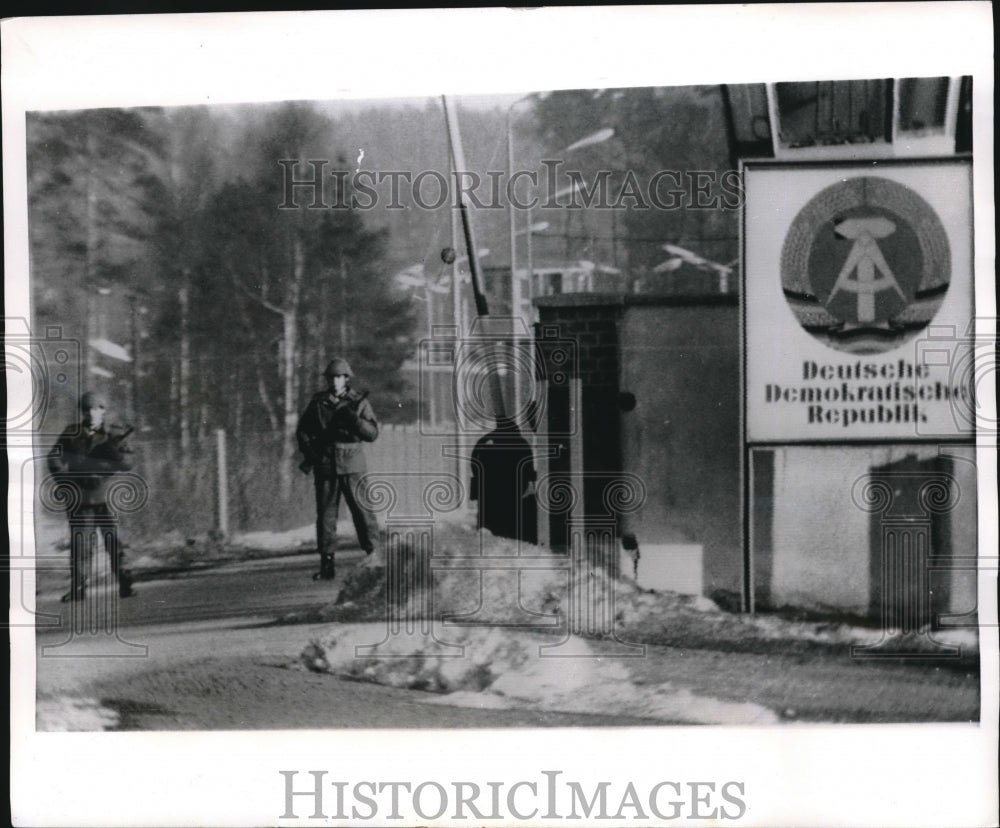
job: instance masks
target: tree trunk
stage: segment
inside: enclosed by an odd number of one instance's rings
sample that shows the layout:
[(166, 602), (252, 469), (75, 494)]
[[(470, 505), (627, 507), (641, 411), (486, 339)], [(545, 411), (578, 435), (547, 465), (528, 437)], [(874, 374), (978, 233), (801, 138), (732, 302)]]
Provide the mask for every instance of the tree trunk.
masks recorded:
[(254, 372), (256, 377), (258, 394), (272, 431), (277, 432), (279, 428), (279, 421), (275, 407), (268, 393), (265, 377), (258, 364), (255, 364)]
[(182, 283), (178, 293), (180, 309), (180, 348), (178, 402), (179, 406), (179, 427), (180, 447), (182, 463), (187, 463), (190, 457), (191, 430), (190, 421), (190, 377), (191, 373), (190, 356), (189, 317), (189, 295), (188, 274), (185, 270), (182, 274)]
[(340, 316), (339, 335), (339, 353), (343, 356), (347, 350), (349, 333), (348, 323), (346, 293), (347, 273), (345, 258), (341, 251), (340, 260), (340, 291), (339, 312)]
[(243, 429), (244, 395), (243, 390), (243, 377), (244, 369), (242, 365), (237, 365), (232, 377), (231, 399), (233, 400), (233, 405), (230, 416), (232, 433), (238, 437), (242, 437)]
[(81, 380), (85, 388), (91, 384), (92, 355), (89, 342), (93, 335), (93, 302), (92, 295), (97, 285), (98, 229), (97, 225), (98, 199), (94, 169), (96, 165), (96, 138), (89, 130), (86, 139), (86, 155), (88, 159), (85, 190), (86, 195), (85, 216), (85, 255), (83, 284), (85, 304), (85, 320), (81, 346), (82, 370)]
[(282, 313), (283, 334), (284, 423), (279, 476), (280, 493), (283, 499), (287, 499), (291, 493), (292, 466), (295, 454), (295, 431), (298, 419), (296, 386), (297, 342), (298, 311), (305, 268), (304, 255), (301, 238), (292, 230), (292, 274), (288, 302)]
[(130, 382), (130, 402), (132, 423), (137, 430), (141, 425), (139, 414), (139, 391), (140, 369), (139, 361), (140, 355), (140, 339), (137, 302), (137, 297), (133, 294), (129, 296), (130, 308), (130, 326), (131, 354), (132, 360)]

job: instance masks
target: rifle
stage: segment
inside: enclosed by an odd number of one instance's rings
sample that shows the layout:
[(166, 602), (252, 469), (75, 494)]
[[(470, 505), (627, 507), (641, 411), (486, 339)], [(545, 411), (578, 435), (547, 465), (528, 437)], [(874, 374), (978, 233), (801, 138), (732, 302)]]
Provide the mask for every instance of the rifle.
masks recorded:
[[(367, 390), (363, 392), (350, 391), (341, 398), (334, 407), (333, 412), (334, 419), (345, 409), (349, 407), (357, 408), (371, 393)], [(308, 474), (314, 469), (314, 463), (307, 458), (300, 463), (298, 467), (304, 474)]]
[(358, 406), (368, 397), (370, 392), (366, 390), (363, 392), (350, 391), (341, 398), (337, 403), (334, 409), (335, 412), (338, 412), (346, 407), (350, 406), (354, 407)]
[[(129, 449), (123, 445), (126, 438), (135, 430), (132, 425), (125, 426), (109, 426), (107, 439), (103, 444), (94, 447), (91, 456), (104, 462), (112, 464), (111, 472), (117, 470), (114, 465), (122, 462), (125, 455), (130, 453)], [(110, 433), (112, 428), (122, 428), (121, 433), (114, 434)]]
[(121, 434), (108, 437), (113, 443), (119, 444), (129, 437), (134, 432), (135, 428), (131, 425), (127, 425)]

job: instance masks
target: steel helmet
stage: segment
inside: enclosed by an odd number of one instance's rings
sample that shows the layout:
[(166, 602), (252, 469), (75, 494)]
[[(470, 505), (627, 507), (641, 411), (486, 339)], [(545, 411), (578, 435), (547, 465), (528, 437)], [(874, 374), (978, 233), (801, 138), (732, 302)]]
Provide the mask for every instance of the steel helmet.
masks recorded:
[(324, 377), (330, 377), (340, 375), (345, 375), (349, 377), (354, 377), (353, 372), (348, 362), (344, 358), (337, 357), (329, 362), (324, 372)]
[(97, 407), (107, 409), (107, 399), (103, 394), (93, 391), (87, 391), (80, 398), (79, 406), (81, 411), (85, 411)]

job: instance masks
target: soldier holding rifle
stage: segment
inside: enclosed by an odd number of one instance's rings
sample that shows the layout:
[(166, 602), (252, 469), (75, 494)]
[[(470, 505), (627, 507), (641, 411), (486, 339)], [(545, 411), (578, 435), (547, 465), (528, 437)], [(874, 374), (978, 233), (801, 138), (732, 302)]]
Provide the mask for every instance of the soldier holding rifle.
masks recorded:
[(338, 357), (330, 362), (324, 372), (328, 388), (314, 395), (300, 419), (296, 433), (299, 448), (305, 458), (299, 469), (314, 474), (317, 516), (316, 531), (321, 570), (313, 576), (314, 580), (331, 579), (335, 577), (336, 523), (341, 495), (346, 502), (352, 517), (360, 546), (369, 555), (375, 550), (378, 539), (378, 524), (374, 513), (358, 500), (358, 485), (367, 468), (363, 442), (374, 442), (378, 435), (378, 423), (366, 393), (360, 393), (350, 388), (353, 372), (346, 360)]
[(107, 402), (102, 394), (87, 391), (80, 399), (81, 421), (66, 428), (48, 455), (47, 462), (57, 486), (63, 487), (62, 499), (67, 505), (71, 537), (70, 542), (71, 589), (61, 598), (64, 602), (82, 600), (85, 595), (87, 565), (91, 562), (100, 536), (118, 584), (119, 596), (125, 598), (134, 595), (130, 574), (125, 569), (118, 535), (117, 518), (108, 507), (108, 488), (112, 475), (132, 469), (132, 453), (126, 441), (133, 429), (127, 426), (105, 425)]

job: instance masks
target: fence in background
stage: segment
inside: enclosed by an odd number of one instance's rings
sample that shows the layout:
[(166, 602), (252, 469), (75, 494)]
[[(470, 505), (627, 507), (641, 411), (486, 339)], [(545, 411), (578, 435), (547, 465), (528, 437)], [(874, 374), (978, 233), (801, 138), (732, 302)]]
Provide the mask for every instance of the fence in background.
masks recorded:
[[(193, 443), (188, 461), (183, 463), (176, 441), (130, 438), (135, 460), (134, 473), (140, 475), (148, 488), (147, 505), (122, 520), (133, 544), (175, 534), (185, 539), (202, 537), (216, 531), (224, 536), (247, 531), (283, 531), (312, 523), (315, 519), (312, 475), (303, 474), (296, 466), (301, 457), (296, 451), (292, 458), (289, 496), (281, 497), (282, 439), (269, 433), (236, 435), (218, 432)], [(422, 435), (416, 425), (382, 425), (378, 440), (366, 446), (370, 482), (381, 482), (392, 488), (396, 510), (419, 514), (427, 481), (436, 477), (458, 478), (462, 486), (464, 506), (468, 506), (469, 461), (448, 455), (467, 455), (477, 435), (460, 438)], [(47, 472), (41, 462), (36, 477), (39, 482)], [(36, 509), (46, 509), (36, 500)], [(467, 447), (456, 452), (454, 446)]]

